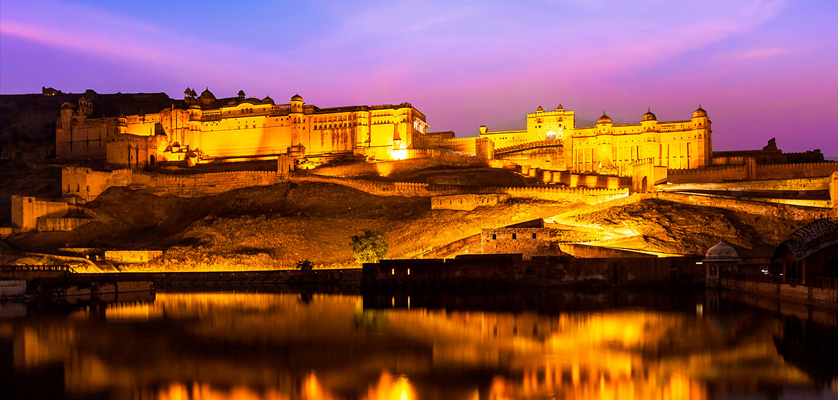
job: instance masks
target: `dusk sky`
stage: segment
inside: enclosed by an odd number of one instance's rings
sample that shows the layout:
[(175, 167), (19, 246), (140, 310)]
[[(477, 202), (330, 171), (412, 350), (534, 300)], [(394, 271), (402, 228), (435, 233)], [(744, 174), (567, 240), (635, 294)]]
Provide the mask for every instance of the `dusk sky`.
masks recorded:
[(311, 1), (307, 2), (87, 1), (1, 0), (0, 5), (0, 94), (39, 93), (43, 85), (67, 92), (164, 92), (178, 99), (188, 85), (199, 92), (208, 87), (218, 97), (232, 97), (241, 89), (255, 98), (269, 95), (281, 104), (298, 92), (309, 103), (322, 107), (410, 102), (426, 115), (432, 131), (454, 130), (458, 137), (475, 136), (481, 123), (493, 130), (525, 128), (525, 114), (540, 106), (552, 110), (559, 104), (576, 111), (578, 126), (592, 125), (603, 110), (617, 123), (637, 123), (649, 106), (661, 121), (688, 119), (700, 103), (713, 121), (713, 150), (759, 149), (773, 136), (786, 152), (820, 148), (827, 157), (838, 157), (838, 0), (754, 0), (656, 1), (554, 0), (532, 1)]

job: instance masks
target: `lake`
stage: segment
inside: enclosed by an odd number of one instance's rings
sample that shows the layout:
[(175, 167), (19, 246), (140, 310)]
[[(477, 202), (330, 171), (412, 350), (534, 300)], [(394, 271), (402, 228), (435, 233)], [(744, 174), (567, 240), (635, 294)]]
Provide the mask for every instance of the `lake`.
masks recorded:
[(399, 399), (836, 399), (838, 367), (838, 319), (835, 312), (751, 297), (741, 293), (707, 291), (547, 290), (469, 294), (442, 293), (405, 295), (370, 294), (351, 289), (262, 288), (257, 289), (201, 292), (169, 291), (121, 296), (108, 302), (66, 304), (10, 303), (0, 304), (0, 397), (52, 399)]

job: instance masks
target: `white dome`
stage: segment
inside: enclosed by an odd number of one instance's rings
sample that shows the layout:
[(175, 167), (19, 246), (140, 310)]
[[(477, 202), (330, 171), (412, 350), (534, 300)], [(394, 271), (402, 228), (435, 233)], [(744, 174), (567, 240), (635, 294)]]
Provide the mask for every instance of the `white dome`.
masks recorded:
[(711, 247), (706, 253), (706, 258), (703, 262), (710, 262), (737, 261), (741, 261), (735, 249), (723, 241), (720, 241), (719, 243)]

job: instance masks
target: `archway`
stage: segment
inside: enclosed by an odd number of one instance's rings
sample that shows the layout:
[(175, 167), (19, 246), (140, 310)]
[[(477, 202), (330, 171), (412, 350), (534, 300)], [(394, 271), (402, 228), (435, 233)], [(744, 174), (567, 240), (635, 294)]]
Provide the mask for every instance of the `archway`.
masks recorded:
[(642, 179), (641, 183), (640, 192), (645, 192), (649, 191), (648, 188), (648, 177), (646, 176), (645, 175)]
[(156, 163), (156, 159), (155, 155), (150, 155), (149, 158), (149, 165), (155, 165)]

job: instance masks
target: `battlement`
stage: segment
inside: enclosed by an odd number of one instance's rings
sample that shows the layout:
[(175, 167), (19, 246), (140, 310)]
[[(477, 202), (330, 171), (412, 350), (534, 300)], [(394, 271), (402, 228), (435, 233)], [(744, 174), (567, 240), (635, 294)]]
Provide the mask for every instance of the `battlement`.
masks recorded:
[(550, 147), (563, 146), (563, 140), (541, 140), (540, 141), (536, 141), (510, 146), (495, 149), (495, 154), (499, 154), (527, 150), (537, 148), (546, 147)]

